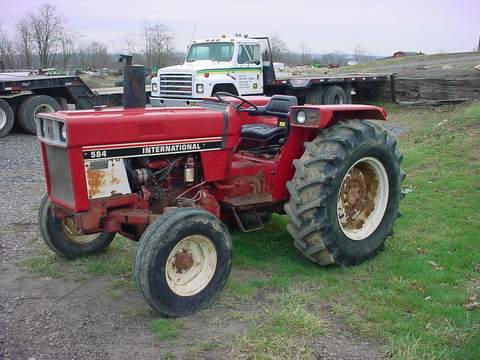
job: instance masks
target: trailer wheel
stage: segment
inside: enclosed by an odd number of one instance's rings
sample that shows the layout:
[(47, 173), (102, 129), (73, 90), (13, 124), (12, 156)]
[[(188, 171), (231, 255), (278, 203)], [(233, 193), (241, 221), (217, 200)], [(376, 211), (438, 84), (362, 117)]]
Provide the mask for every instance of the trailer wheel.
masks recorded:
[(52, 97), (45, 95), (35, 95), (27, 97), (20, 105), (18, 112), (18, 118), (19, 124), (24, 131), (31, 134), (36, 134), (36, 130), (35, 117), (38, 113), (43, 112), (55, 112), (61, 109), (60, 105), (57, 100)]
[(63, 110), (68, 110), (68, 103), (66, 98), (64, 97), (57, 97), (54, 99), (56, 99), (60, 106), (60, 109)]
[(294, 244), (307, 258), (320, 265), (338, 264), (343, 265), (355, 265), (371, 257), (384, 246), (385, 239), (391, 232), (394, 223), (399, 214), (399, 205), (402, 195), (400, 186), (406, 174), (400, 168), (402, 157), (396, 148), (396, 141), (383, 130), (370, 122), (357, 120), (338, 123), (323, 131), (311, 142), (306, 145), (306, 150), (300, 159), (293, 162), (296, 169), (293, 179), (287, 184), (291, 197), (285, 208), (289, 221), (287, 227), (294, 240)]
[(327, 88), (324, 94), (323, 100), (323, 104), (343, 104), (347, 103), (347, 97), (345, 92), (343, 88), (337, 85)]
[(51, 250), (63, 257), (73, 260), (82, 256), (91, 255), (101, 252), (107, 248), (115, 237), (115, 233), (101, 233), (85, 235), (79, 234), (69, 217), (61, 219), (54, 217), (51, 209), (51, 205), (46, 193), (41, 202), (39, 213), (39, 223), (40, 231), (44, 241)]
[(4, 100), (0, 98), (0, 138), (1, 138), (7, 135), (11, 130), (14, 124), (14, 116), (13, 111), (9, 104)]
[(135, 278), (138, 289), (148, 304), (154, 309), (168, 316), (178, 317), (188, 315), (213, 303), (225, 284), (231, 269), (232, 249), (230, 238), (225, 225), (213, 215), (203, 210), (188, 208), (184, 208), (171, 211), (159, 217), (150, 225), (142, 236), (136, 253), (134, 268)]

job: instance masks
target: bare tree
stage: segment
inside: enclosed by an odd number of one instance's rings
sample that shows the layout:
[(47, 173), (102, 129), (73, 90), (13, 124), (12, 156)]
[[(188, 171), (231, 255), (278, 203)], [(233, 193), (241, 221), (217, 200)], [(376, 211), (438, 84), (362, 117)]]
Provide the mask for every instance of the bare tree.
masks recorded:
[(360, 62), (367, 54), (367, 51), (361, 44), (357, 44), (353, 50), (354, 61)]
[(129, 33), (125, 33), (124, 37), (125, 49), (128, 54), (133, 54), (137, 53), (137, 45), (138, 41), (137, 40), (138, 34)]
[(29, 13), (29, 20), (32, 33), (32, 37), (39, 59), (41, 68), (45, 68), (54, 62), (58, 45), (62, 30), (64, 28), (65, 20), (62, 14), (59, 13), (56, 6), (48, 3), (43, 3), (35, 13)]
[(173, 51), (173, 35), (167, 27), (161, 24), (157, 24), (150, 26), (145, 23), (144, 30), (144, 38), (145, 46), (144, 50), (146, 63), (147, 66), (156, 66), (160, 68), (167, 66)]
[(27, 18), (22, 18), (16, 25), (16, 40), (21, 66), (27, 69), (32, 69), (32, 36), (29, 22)]
[(0, 70), (7, 68), (15, 68), (15, 59), (12, 42), (6, 32), (0, 27)]
[(59, 38), (59, 41), (61, 49), (63, 62), (63, 68), (66, 72), (68, 70), (74, 54), (74, 43), (78, 37), (71, 29), (65, 28), (62, 32)]
[(302, 65), (310, 64), (312, 61), (312, 57), (311, 52), (309, 47), (306, 43), (302, 42), (300, 43), (301, 55), (301, 61)]
[(103, 44), (96, 41), (92, 41), (86, 45), (80, 47), (78, 51), (79, 52), (80, 62), (81, 67), (91, 70), (94, 70), (106, 67), (108, 63), (109, 59), (108, 50), (107, 46)]
[(271, 48), (272, 57), (272, 61), (279, 61), (288, 51), (287, 47), (286, 42), (282, 39), (276, 34), (273, 34), (269, 36), (269, 37)]

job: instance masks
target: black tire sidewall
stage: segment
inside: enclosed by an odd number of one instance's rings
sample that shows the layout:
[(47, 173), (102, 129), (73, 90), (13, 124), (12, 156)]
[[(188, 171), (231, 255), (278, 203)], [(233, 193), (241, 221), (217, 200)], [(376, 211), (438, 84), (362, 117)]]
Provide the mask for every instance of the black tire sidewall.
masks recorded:
[(52, 107), (56, 111), (61, 110), (61, 106), (55, 98), (45, 95), (35, 95), (27, 98), (22, 102), (19, 108), (18, 115), (19, 123), (23, 130), (27, 132), (27, 133), (36, 134), (36, 130), (35, 117), (34, 112), (36, 108), (42, 105), (48, 105)]
[(323, 104), (335, 104), (334, 100), (336, 96), (340, 96), (343, 100), (342, 104), (346, 104), (347, 102), (347, 97), (345, 91), (341, 86), (336, 85), (330, 87), (326, 89), (323, 100)]
[(6, 118), (6, 122), (4, 126), (0, 130), (0, 138), (4, 137), (5, 136), (10, 132), (13, 127), (14, 123), (14, 116), (13, 111), (11, 107), (5, 100), (1, 99), (0, 100), (0, 108), (5, 112)]
[(55, 217), (52, 212), (50, 202), (46, 195), (42, 200), (42, 201), (39, 213), (39, 221), (41, 234), (45, 242), (49, 248), (58, 254), (69, 259), (76, 259), (82, 256), (91, 255), (98, 253), (104, 250), (108, 247), (115, 236), (115, 233), (99, 233), (95, 239), (85, 244), (73, 243), (65, 233), (61, 220)]
[[(210, 217), (210, 222), (205, 223), (205, 217), (200, 216), (191, 218), (186, 221), (177, 221), (172, 224), (167, 224), (153, 234), (154, 239), (143, 238), (139, 241), (156, 241), (153, 252), (148, 278), (149, 292), (156, 309), (167, 315), (176, 317), (189, 315), (198, 310), (206, 307), (213, 303), (227, 281), (231, 269), (232, 255), (232, 249), (227, 229), (224, 224), (210, 214), (204, 214)], [(175, 246), (180, 241), (189, 235), (202, 235), (208, 238), (214, 246), (217, 253), (217, 262), (215, 271), (211, 280), (200, 292), (191, 296), (181, 296), (175, 293), (169, 286), (167, 282), (165, 268), (168, 257)], [(218, 231), (210, 224), (216, 221), (222, 230)]]
[[(339, 168), (338, 176), (333, 179), (331, 184), (333, 189), (332, 194), (328, 199), (327, 206), (327, 214), (331, 227), (331, 232), (334, 239), (335, 247), (345, 256), (349, 258), (348, 263), (355, 263), (355, 259), (363, 259), (370, 254), (375, 253), (375, 250), (382, 246), (395, 221), (400, 200), (398, 190), (400, 187), (400, 169), (395, 160), (395, 154), (383, 144), (366, 142), (354, 150), (348, 157), (348, 161), (343, 162)], [(352, 165), (359, 160), (366, 157), (371, 157), (375, 158), (381, 162), (385, 169), (388, 177), (389, 191), (387, 206), (383, 217), (380, 223), (374, 232), (364, 240), (353, 240), (346, 236), (341, 228), (337, 214), (337, 201), (342, 181)]]

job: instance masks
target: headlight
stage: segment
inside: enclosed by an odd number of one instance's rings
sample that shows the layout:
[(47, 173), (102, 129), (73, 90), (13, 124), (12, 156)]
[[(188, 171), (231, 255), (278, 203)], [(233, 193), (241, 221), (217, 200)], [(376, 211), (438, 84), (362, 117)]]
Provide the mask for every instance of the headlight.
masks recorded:
[(203, 84), (197, 84), (196, 87), (196, 92), (198, 93), (202, 93), (204, 92), (204, 88)]
[(158, 88), (158, 86), (156, 82), (152, 82), (152, 89), (151, 87), (152, 91), (153, 92), (157, 92)]
[(298, 111), (296, 117), (296, 119), (297, 123), (302, 124), (304, 124), (306, 121), (306, 115), (305, 111)]
[(66, 127), (64, 123), (62, 127), (61, 125), (61, 136), (62, 140), (65, 140), (66, 142), (67, 137), (66, 139), (67, 134)]

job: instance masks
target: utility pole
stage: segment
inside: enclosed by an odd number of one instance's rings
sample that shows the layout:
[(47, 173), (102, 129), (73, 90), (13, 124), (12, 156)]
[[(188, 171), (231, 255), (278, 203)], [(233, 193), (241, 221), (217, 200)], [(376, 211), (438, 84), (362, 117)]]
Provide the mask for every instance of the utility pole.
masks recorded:
[(479, 35), (479, 40), (478, 45), (477, 52), (480, 52), (480, 37)]

